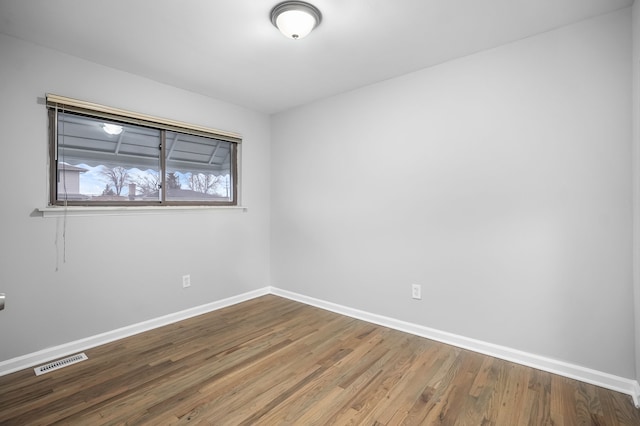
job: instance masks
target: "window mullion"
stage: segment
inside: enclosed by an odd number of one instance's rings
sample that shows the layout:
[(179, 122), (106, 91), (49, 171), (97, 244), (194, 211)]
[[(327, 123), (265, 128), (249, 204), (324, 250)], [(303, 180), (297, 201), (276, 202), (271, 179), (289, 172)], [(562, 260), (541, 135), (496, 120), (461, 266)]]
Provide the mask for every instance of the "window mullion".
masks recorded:
[(50, 139), (49, 148), (49, 181), (49, 204), (54, 205), (57, 198), (58, 157), (57, 146), (58, 142), (57, 139), (58, 135), (57, 128), (58, 123), (57, 108), (48, 110), (49, 118), (49, 141)]
[(166, 199), (166, 193), (168, 186), (166, 180), (166, 154), (165, 156), (166, 148), (166, 130), (161, 130), (160, 135), (160, 141), (161, 139), (160, 147), (160, 183), (161, 187), (159, 192), (161, 195), (160, 203), (165, 205)]

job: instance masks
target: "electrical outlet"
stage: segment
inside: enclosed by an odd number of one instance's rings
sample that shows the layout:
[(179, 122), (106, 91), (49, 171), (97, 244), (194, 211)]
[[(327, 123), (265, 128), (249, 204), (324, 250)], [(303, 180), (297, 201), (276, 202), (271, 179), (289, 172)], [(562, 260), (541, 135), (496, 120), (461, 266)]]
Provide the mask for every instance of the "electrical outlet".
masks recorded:
[(190, 275), (185, 275), (183, 276), (182, 277), (182, 284), (183, 288), (185, 288), (190, 287), (191, 283), (190, 282)]
[(421, 285), (417, 284), (412, 284), (412, 298), (420, 300), (421, 298)]

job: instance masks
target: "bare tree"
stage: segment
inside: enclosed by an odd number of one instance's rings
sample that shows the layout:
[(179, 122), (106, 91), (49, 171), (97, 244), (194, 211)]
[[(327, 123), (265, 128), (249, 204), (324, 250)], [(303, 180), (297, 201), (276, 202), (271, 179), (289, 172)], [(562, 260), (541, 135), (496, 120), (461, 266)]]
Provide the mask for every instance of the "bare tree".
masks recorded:
[(191, 174), (188, 181), (189, 187), (191, 190), (207, 194), (211, 194), (214, 193), (221, 181), (220, 177), (210, 174), (206, 174), (201, 173), (197, 174)]
[(157, 173), (147, 173), (142, 177), (137, 178), (134, 183), (135, 183), (140, 195), (146, 196), (151, 195), (157, 192), (161, 185), (160, 175)]
[(106, 167), (100, 172), (107, 180), (108, 184), (112, 184), (115, 190), (116, 195), (120, 196), (123, 188), (129, 181), (129, 175), (128, 170), (121, 166), (118, 166), (110, 168)]

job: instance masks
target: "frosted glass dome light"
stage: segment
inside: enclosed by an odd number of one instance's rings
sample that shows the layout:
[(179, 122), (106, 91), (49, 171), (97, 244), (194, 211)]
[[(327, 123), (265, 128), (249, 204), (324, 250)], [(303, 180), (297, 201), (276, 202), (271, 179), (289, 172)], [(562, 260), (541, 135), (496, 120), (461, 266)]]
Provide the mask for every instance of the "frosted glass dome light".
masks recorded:
[(286, 1), (275, 6), (271, 12), (271, 21), (286, 37), (297, 40), (306, 37), (321, 21), (321, 14), (319, 10), (309, 3), (298, 1)]

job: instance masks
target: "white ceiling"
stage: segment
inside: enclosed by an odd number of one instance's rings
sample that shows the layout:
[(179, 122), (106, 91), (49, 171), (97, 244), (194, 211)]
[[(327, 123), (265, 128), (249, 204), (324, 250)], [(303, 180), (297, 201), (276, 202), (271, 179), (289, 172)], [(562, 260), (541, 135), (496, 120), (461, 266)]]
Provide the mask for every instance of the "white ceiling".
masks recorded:
[(0, 32), (101, 64), (263, 112), (272, 113), (487, 49), (631, 5), (634, 0), (310, 0), (323, 13), (323, 22), (304, 40), (290, 40), (281, 35), (270, 23), (269, 12), (278, 0), (0, 0)]

